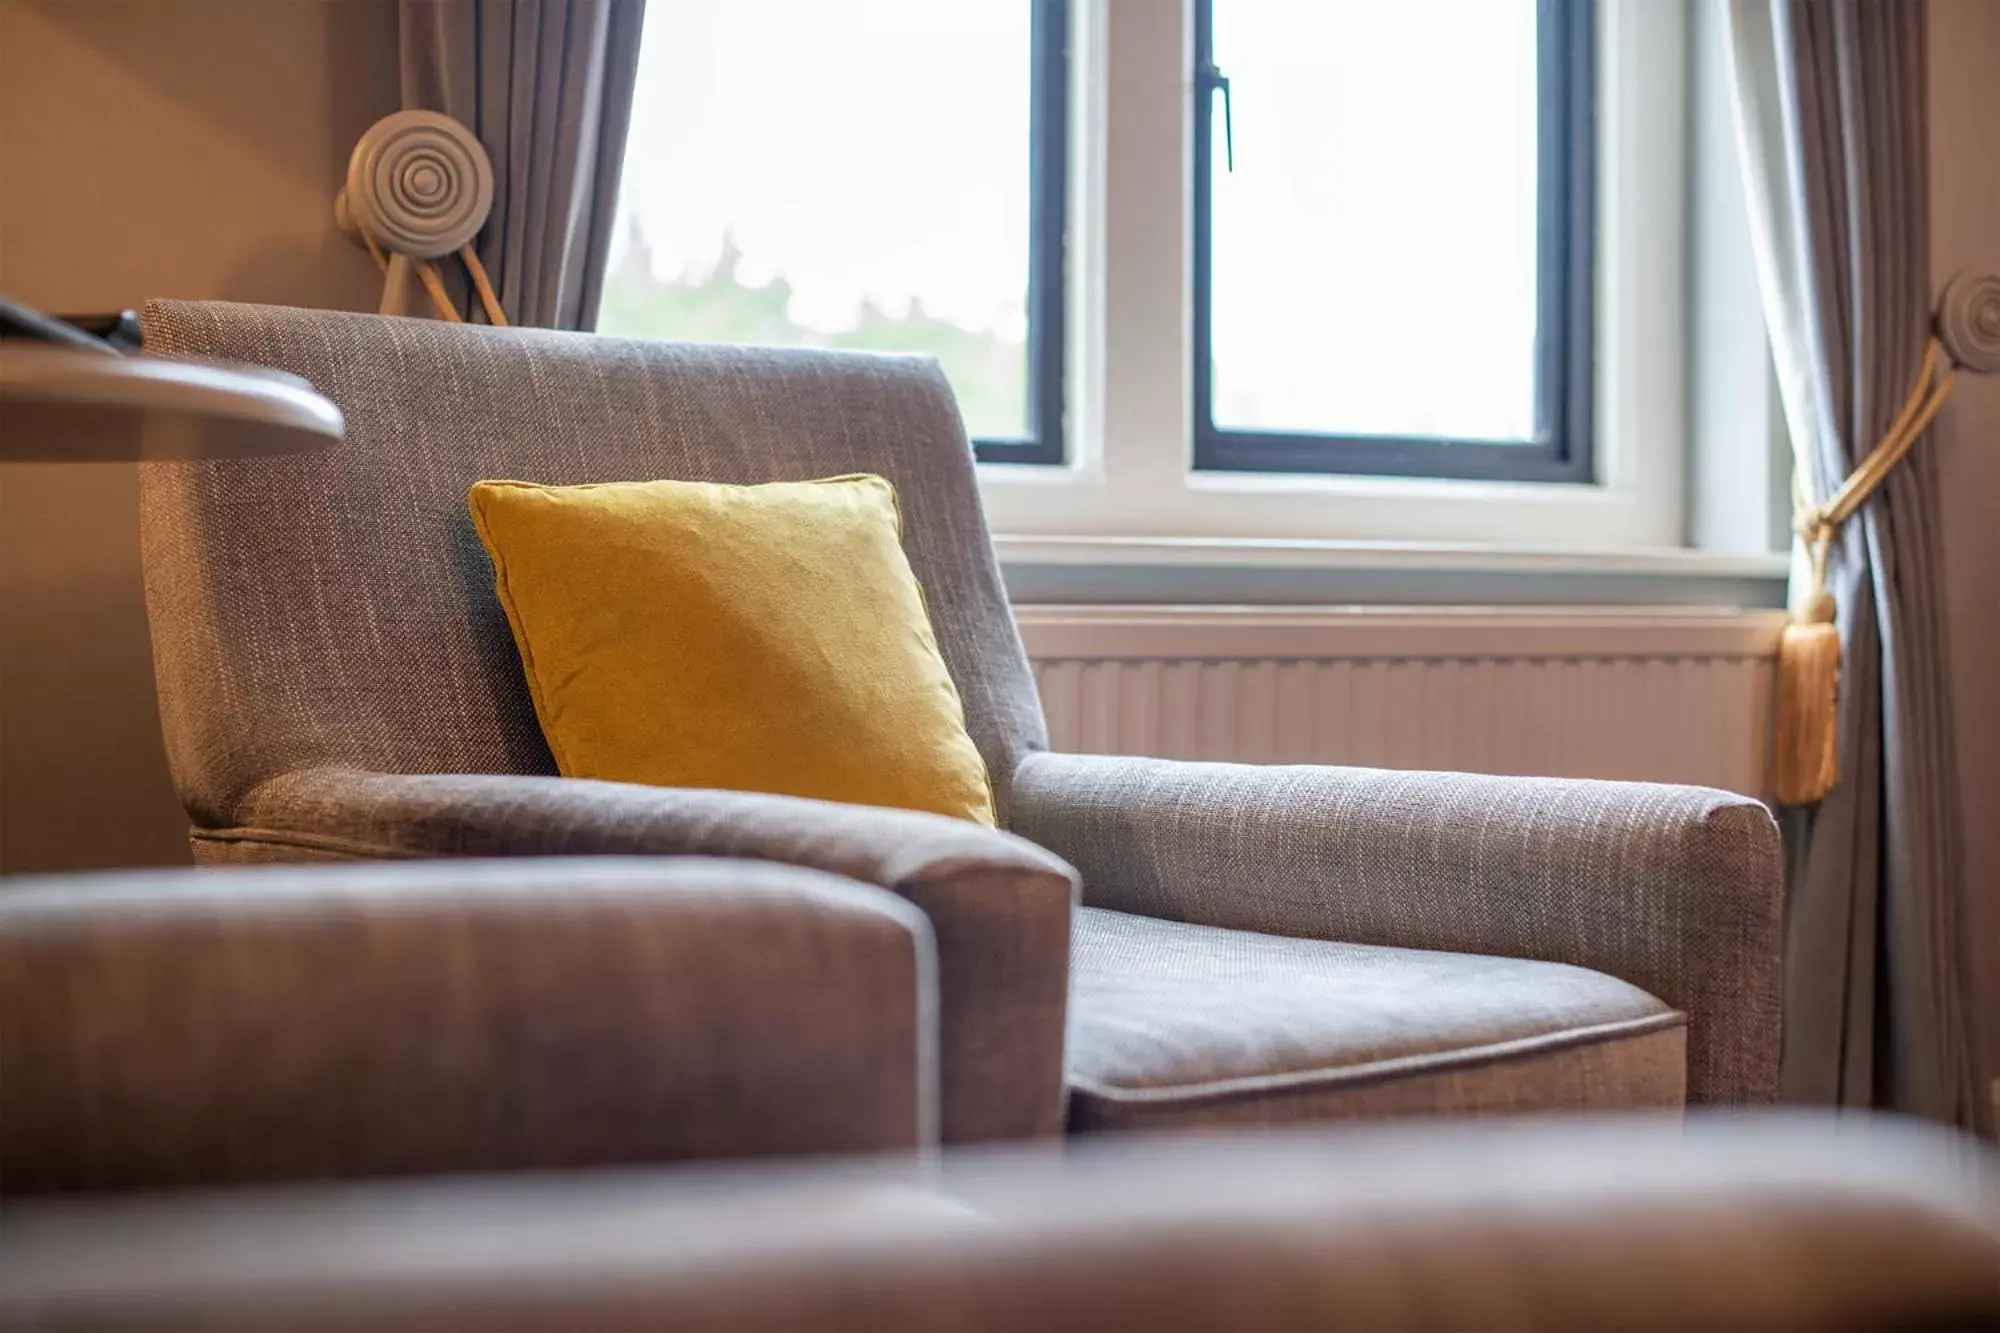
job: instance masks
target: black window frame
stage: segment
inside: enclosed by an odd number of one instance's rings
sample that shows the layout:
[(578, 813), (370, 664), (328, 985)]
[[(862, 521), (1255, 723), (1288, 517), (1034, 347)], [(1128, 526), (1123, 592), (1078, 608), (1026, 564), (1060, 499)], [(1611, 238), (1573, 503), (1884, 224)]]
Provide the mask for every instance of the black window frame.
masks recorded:
[(1593, 479), (1593, 363), (1595, 79), (1594, 74), (1594, 0), (1538, 0), (1538, 297), (1535, 437), (1521, 444), (1434, 437), (1360, 436), (1298, 431), (1248, 431), (1219, 428), (1214, 421), (1211, 283), (1213, 124), (1218, 91), (1226, 98), (1230, 92), (1213, 56), (1213, 0), (1195, 0), (1195, 95), (1193, 99), (1193, 466), (1198, 470), (1587, 483)]
[(1069, 0), (1031, 0), (1030, 229), (1026, 349), (1029, 434), (1008, 438), (977, 438), (972, 442), (978, 463), (1061, 465), (1066, 459), (1064, 431), (1067, 156), (1069, 87)]

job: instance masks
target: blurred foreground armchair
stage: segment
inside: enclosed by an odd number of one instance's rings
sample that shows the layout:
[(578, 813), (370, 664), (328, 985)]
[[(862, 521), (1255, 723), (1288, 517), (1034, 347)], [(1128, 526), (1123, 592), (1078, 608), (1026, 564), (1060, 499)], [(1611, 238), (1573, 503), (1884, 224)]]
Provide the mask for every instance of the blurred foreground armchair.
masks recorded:
[(940, 1117), (952, 1137), (963, 1140), (1025, 1136), (1059, 1129), (1063, 1013), (1074, 877), (1067, 865), (1021, 839), (939, 815), (740, 792), (673, 789), (520, 775), (367, 773), (344, 769), (314, 769), (279, 775), (250, 792), (240, 806), (244, 826), (194, 835), (198, 857), (210, 865), (274, 860), (599, 855), (723, 857), (807, 868), (890, 890), (926, 914), (944, 967), (936, 995), (944, 1062)]
[(976, 1328), (990, 1333), (1443, 1331), (1899, 1333), (2000, 1328), (2000, 1179), (1980, 1148), (1907, 1125), (1786, 1117), (1760, 1121), (1440, 1124), (1266, 1135), (1102, 1140), (1056, 1154), (1029, 1148), (954, 1150), (932, 1174), (901, 1161), (843, 1162), (806, 1169), (682, 1168), (0, 1204), (0, 1329), (236, 1330), (283, 1329), (507, 1333), (663, 1330), (913, 1333)]
[(641, 1164), (746, 1156), (910, 1150), (935, 1141), (934, 953), (924, 917), (890, 894), (832, 876), (758, 862), (606, 858), (150, 873), (16, 880), (0, 887), (0, 1189), (10, 1201), (39, 1194), (430, 1173)]

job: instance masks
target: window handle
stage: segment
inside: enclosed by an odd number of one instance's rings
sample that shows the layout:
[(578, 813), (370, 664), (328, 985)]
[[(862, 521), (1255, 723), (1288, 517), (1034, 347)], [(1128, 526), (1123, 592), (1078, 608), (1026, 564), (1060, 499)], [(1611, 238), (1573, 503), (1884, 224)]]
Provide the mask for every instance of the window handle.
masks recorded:
[(1203, 90), (1203, 95), (1211, 97), (1219, 91), (1222, 97), (1224, 121), (1226, 171), (1233, 173), (1233, 110), (1230, 80), (1211, 60), (1203, 63), (1198, 72), (1198, 80)]

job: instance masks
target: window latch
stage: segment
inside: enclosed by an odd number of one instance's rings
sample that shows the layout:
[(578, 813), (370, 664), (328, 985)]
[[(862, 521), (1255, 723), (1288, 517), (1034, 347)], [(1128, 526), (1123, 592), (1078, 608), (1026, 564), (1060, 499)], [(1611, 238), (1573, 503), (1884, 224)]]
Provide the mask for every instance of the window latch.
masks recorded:
[(1203, 95), (1212, 99), (1216, 91), (1221, 93), (1224, 121), (1225, 156), (1226, 170), (1233, 173), (1233, 111), (1230, 80), (1212, 61), (1204, 61), (1197, 73), (1197, 80), (1201, 87)]

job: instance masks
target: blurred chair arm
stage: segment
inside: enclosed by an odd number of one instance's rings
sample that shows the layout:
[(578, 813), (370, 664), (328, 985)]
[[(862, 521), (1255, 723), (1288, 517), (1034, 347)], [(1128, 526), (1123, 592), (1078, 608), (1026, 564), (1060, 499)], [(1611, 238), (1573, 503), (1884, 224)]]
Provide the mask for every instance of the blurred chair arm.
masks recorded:
[(665, 854), (752, 858), (821, 870), (891, 890), (925, 912), (935, 933), (939, 963), (943, 1138), (953, 1142), (1059, 1133), (1062, 1125), (1062, 1060), (1074, 872), (1057, 858), (1021, 839), (966, 821), (915, 812), (741, 792), (682, 789), (546, 777), (482, 775), (395, 775), (322, 768), (284, 775), (261, 786), (241, 804), (238, 828), (197, 831), (197, 854), (209, 860), (602, 854)]
[(1303, 766), (1256, 766), (1039, 753), (1022, 763), (1012, 788), (1013, 829), (1075, 864), (1092, 906), (1266, 933), (1547, 960), (1592, 968), (1640, 986), (1689, 1015), (1689, 1097), (1696, 1102), (1751, 1103), (1774, 1097), (1778, 1048), (1782, 920), (1778, 838), (1769, 811), (1749, 798), (1693, 787)]
[(1913, 1128), (1781, 1118), (1730, 1126), (1653, 1122), (1502, 1122), (1180, 1140), (1109, 1138), (1062, 1155), (1016, 1149), (947, 1160), (942, 1186), (928, 1190), (906, 1170), (852, 1162), (808, 1171), (660, 1171), (29, 1205), (0, 1212), (0, 1328), (182, 1330), (309, 1328), (318, 1333), (572, 1333), (632, 1329), (1055, 1333), (1132, 1329), (1211, 1333), (1239, 1330), (1542, 1330), (1546, 1333), (1990, 1329), (2000, 1323), (2000, 1203), (1990, 1154)]
[(672, 1161), (678, 1159), (913, 1148), (934, 1135), (934, 961), (928, 927), (918, 911), (879, 889), (795, 868), (745, 861), (605, 859), (158, 872), (18, 881), (0, 890), (0, 1185), (8, 1193)]

